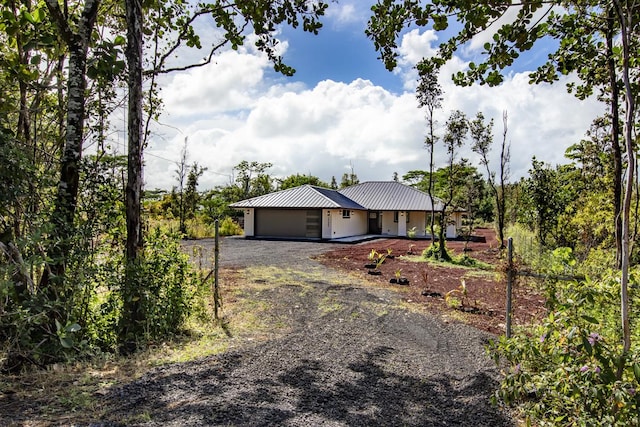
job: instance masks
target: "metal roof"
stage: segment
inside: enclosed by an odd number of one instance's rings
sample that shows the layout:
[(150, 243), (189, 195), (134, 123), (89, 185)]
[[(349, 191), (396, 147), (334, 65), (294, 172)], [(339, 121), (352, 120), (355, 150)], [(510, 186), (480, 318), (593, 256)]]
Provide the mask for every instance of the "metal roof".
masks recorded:
[[(339, 190), (339, 192), (360, 205), (365, 207), (370, 210), (405, 211), (431, 211), (431, 201), (428, 194), (417, 189), (394, 181), (372, 181), (358, 184)], [(438, 198), (434, 197), (436, 211), (442, 209), (442, 203)]]
[(367, 209), (335, 190), (309, 185), (303, 185), (301, 186), (292, 188), (240, 201), (229, 205), (232, 208), (305, 208), (309, 209), (330, 208), (335, 208), (361, 210)]

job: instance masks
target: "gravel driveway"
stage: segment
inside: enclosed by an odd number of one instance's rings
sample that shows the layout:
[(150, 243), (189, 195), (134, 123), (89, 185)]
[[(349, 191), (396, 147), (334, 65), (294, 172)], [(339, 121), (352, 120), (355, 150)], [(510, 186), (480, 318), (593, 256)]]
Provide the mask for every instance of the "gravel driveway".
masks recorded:
[[(276, 264), (285, 268), (292, 277), (289, 284), (279, 284), (252, 291), (250, 297), (270, 304), (272, 311), (287, 325), (286, 331), (269, 340), (241, 345), (222, 354), (193, 362), (159, 367), (140, 379), (114, 390), (109, 397), (111, 407), (116, 408), (110, 420), (128, 420), (125, 425), (168, 426), (232, 425), (237, 426), (511, 426), (516, 424), (504, 411), (489, 404), (489, 397), (497, 386), (496, 369), (483, 350), (489, 336), (473, 328), (407, 309), (395, 290), (366, 286), (357, 279), (322, 266), (309, 258), (332, 248), (336, 244), (233, 239), (222, 241), (220, 258), (223, 268)], [(185, 242), (185, 246), (208, 244), (207, 241)]]

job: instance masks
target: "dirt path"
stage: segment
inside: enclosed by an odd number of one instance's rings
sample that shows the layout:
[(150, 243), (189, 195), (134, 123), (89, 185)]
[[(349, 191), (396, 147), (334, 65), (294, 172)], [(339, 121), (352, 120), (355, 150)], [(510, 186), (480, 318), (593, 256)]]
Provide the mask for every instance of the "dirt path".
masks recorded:
[(221, 259), (225, 268), (241, 268), (244, 279), (234, 297), (255, 301), (258, 316), (270, 316), (274, 333), (255, 341), (243, 341), (227, 352), (195, 362), (159, 367), (138, 380), (111, 391), (106, 402), (113, 410), (98, 425), (194, 426), (217, 425), (268, 426), (509, 426), (514, 424), (507, 414), (489, 404), (489, 397), (497, 385), (495, 368), (483, 351), (489, 334), (461, 324), (448, 323), (408, 308), (396, 291), (364, 284), (360, 278), (325, 267), (308, 257), (330, 249), (335, 245), (295, 242), (275, 242), (229, 239), (222, 243)]

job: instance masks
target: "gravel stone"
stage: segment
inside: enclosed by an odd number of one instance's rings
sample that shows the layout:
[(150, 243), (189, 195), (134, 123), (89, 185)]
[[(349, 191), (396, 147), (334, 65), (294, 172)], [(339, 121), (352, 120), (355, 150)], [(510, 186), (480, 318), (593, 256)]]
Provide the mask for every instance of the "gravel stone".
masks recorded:
[[(498, 385), (498, 374), (484, 347), (491, 335), (462, 324), (445, 322), (442, 318), (409, 310), (395, 290), (368, 286), (353, 278), (346, 278), (347, 284), (337, 286), (334, 281), (313, 280), (306, 284), (303, 293), (300, 285), (274, 287), (270, 292), (256, 292), (251, 298), (265, 299), (286, 320), (287, 329), (270, 340), (240, 344), (225, 353), (192, 362), (158, 367), (138, 380), (114, 389), (108, 397), (110, 407), (117, 408), (109, 420), (141, 420), (129, 425), (152, 426), (516, 426), (515, 422), (505, 410), (489, 404), (489, 398)], [(223, 269), (272, 264), (298, 271), (320, 271), (328, 278), (340, 273), (315, 262), (311, 257), (341, 245), (326, 243), (255, 240), (228, 238), (222, 240), (220, 258)], [(194, 244), (212, 248), (212, 241), (184, 242), (188, 252)], [(330, 309), (322, 309), (328, 300), (332, 303)]]

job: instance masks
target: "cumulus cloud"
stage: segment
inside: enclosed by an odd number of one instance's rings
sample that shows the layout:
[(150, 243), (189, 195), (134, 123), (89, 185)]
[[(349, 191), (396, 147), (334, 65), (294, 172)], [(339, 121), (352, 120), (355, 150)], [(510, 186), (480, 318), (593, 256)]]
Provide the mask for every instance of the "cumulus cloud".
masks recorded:
[[(158, 128), (151, 139), (146, 158), (146, 187), (171, 188), (175, 183), (175, 166), (186, 137), (190, 161), (209, 168), (201, 179), (201, 189), (227, 184), (232, 177), (232, 167), (243, 160), (274, 163), (271, 175), (282, 177), (297, 173), (316, 175), (326, 182), (334, 175), (337, 180), (352, 167), (361, 180), (389, 180), (395, 171), (401, 175), (412, 169), (427, 169), (427, 154), (423, 143), (426, 130), (424, 111), (418, 109), (414, 93), (416, 78), (414, 66), (421, 58), (435, 54), (438, 42), (435, 32), (414, 30), (405, 34), (399, 45), (400, 61), (396, 77), (404, 82), (406, 90), (398, 95), (363, 78), (344, 82), (327, 79), (314, 83), (277, 79), (264, 55), (251, 50), (223, 52), (213, 64), (178, 75), (167, 81), (163, 88), (166, 110), (161, 121), (169, 126)], [(556, 85), (529, 86), (527, 73), (515, 73), (506, 77), (504, 84), (496, 88), (477, 86), (461, 88), (452, 84), (450, 78), (452, 72), (466, 67), (466, 61), (457, 57), (444, 67), (440, 80), (444, 91), (443, 108), (437, 112), (440, 135), (450, 111), (460, 109), (472, 118), (479, 110), (494, 121), (495, 144), (500, 143), (503, 111), (508, 111), (508, 138), (512, 147), (511, 175), (515, 179), (526, 174), (533, 156), (553, 164), (563, 162), (564, 149), (580, 139), (594, 117), (602, 113), (602, 106), (593, 100), (580, 102), (565, 92), (563, 79)], [(436, 147), (438, 166), (444, 165), (446, 153), (443, 147)], [(477, 165), (478, 160), (468, 147), (459, 154)], [(346, 18), (351, 13), (347, 3), (341, 10)], [(497, 146), (492, 161), (497, 162)]]

